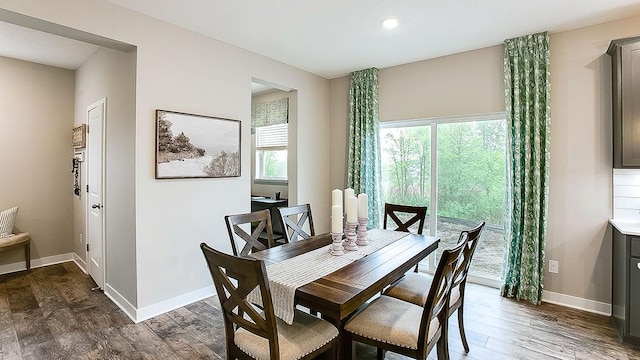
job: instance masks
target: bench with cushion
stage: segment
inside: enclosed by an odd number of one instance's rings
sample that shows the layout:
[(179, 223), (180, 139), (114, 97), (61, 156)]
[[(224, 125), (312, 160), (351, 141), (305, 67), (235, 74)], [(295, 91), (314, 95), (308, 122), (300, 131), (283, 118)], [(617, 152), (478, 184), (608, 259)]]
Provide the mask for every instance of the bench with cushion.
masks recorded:
[(16, 231), (16, 233), (8, 237), (0, 238), (0, 252), (12, 249), (17, 247), (24, 246), (25, 248), (25, 255), (26, 267), (28, 271), (30, 268), (30, 248), (31, 236), (29, 232), (22, 232)]
[(17, 206), (1, 211), (0, 212), (0, 252), (23, 246), (25, 247), (25, 257), (27, 270), (30, 270), (30, 249), (31, 235), (27, 232), (22, 232), (15, 228), (14, 225), (18, 210)]

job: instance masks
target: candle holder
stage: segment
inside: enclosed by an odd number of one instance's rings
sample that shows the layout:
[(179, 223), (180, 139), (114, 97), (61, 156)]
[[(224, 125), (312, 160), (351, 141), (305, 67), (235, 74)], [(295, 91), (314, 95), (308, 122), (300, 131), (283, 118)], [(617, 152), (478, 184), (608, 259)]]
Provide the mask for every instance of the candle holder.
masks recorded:
[(351, 223), (347, 222), (346, 225), (345, 231), (346, 239), (344, 243), (344, 249), (350, 251), (354, 251), (358, 250), (358, 246), (356, 244), (356, 223)]
[(343, 233), (333, 233), (332, 231), (331, 235), (333, 240), (330, 252), (333, 255), (339, 256), (344, 254), (344, 249), (342, 243), (342, 239)]
[(347, 231), (348, 226), (347, 217), (346, 213), (344, 214), (343, 215), (343, 229), (345, 236)]
[(370, 243), (369, 242), (367, 238), (367, 227), (366, 227), (368, 220), (368, 218), (358, 218), (357, 237), (357, 239), (356, 244), (360, 246), (366, 246)]

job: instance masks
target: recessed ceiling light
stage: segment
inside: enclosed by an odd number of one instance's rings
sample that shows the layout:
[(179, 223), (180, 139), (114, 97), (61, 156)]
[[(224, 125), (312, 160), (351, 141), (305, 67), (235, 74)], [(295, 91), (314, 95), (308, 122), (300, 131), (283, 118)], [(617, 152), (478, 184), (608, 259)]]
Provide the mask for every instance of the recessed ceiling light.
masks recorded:
[(392, 29), (398, 26), (399, 23), (397, 18), (391, 17), (386, 18), (381, 20), (381, 25), (386, 29)]

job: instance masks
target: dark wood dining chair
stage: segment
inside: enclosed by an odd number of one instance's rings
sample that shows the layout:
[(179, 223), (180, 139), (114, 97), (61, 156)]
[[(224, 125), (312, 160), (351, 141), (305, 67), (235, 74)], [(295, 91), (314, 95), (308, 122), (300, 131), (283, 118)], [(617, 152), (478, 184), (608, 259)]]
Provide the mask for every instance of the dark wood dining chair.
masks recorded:
[(454, 278), (454, 274), (457, 264), (461, 261), (463, 249), (466, 242), (466, 237), (452, 249), (444, 249), (434, 275), (434, 279), (429, 290), (426, 302), (421, 306), (385, 295), (381, 295), (355, 314), (345, 325), (345, 353), (351, 355), (354, 341), (370, 345), (378, 348), (378, 359), (383, 359), (386, 350), (416, 359), (426, 359), (430, 351), (437, 345), (438, 360), (449, 359), (448, 344), (448, 320), (447, 307)]
[[(287, 243), (297, 241), (299, 237), (305, 239), (315, 235), (312, 213), (310, 204), (296, 205), (298, 206), (282, 207), (278, 208), (279, 216), (285, 235)], [(309, 234), (304, 230), (305, 224), (308, 222)]]
[[(282, 227), (285, 234), (285, 241), (289, 243), (297, 241), (299, 236), (303, 240), (315, 235), (312, 213), (310, 204), (303, 204), (301, 205), (286, 207), (280, 207), (277, 209)], [(308, 222), (309, 230), (309, 234), (304, 230), (305, 222)], [(317, 311), (313, 309), (309, 309), (311, 315), (318, 315)]]
[[(224, 321), (226, 341), (226, 359), (311, 359), (323, 353), (327, 352), (331, 359), (335, 359), (338, 329), (329, 322), (295, 309), (293, 324), (289, 325), (275, 316), (266, 269), (263, 261), (251, 258), (245, 258), (224, 254), (201, 242), (201, 247), (217, 292)], [(247, 296), (253, 289), (259, 289), (263, 308), (258, 309), (247, 300)]]
[[(232, 215), (228, 215), (224, 217), (232, 247), (233, 254), (237, 256), (245, 256), (255, 251), (263, 250), (274, 246), (273, 233), (270, 213), (268, 209), (254, 212)], [(244, 241), (242, 249), (239, 253), (237, 241)], [(262, 231), (266, 231), (267, 237), (264, 241), (261, 237)], [(251, 233), (246, 231), (241, 227), (249, 228)]]
[[(409, 228), (418, 222), (418, 225), (416, 233), (421, 235), (423, 230), (427, 211), (427, 207), (402, 205), (387, 203), (385, 203), (384, 212), (383, 228), (387, 229), (389, 217), (393, 221), (396, 227), (394, 230), (396, 231), (411, 232)], [(408, 215), (414, 215), (407, 220), (402, 219)]]
[[(402, 205), (397, 204), (385, 203), (384, 214), (383, 229), (387, 229), (388, 218), (392, 219), (396, 227), (394, 231), (411, 232), (410, 227), (417, 223), (418, 224), (416, 233), (421, 235), (423, 231), (427, 211), (427, 207)], [(417, 273), (419, 269), (419, 264), (416, 264), (414, 271)], [(402, 220), (408, 215), (414, 215), (406, 220)]]
[[(478, 244), (480, 237), (486, 222), (482, 222), (470, 230), (462, 231), (460, 235), (460, 239), (466, 238), (467, 240), (464, 247), (462, 260), (455, 269), (455, 273), (448, 310), (449, 316), (456, 311), (458, 312), (458, 322), (461, 340), (464, 346), (465, 352), (469, 353), (469, 347), (464, 329), (463, 312), (464, 306), (465, 290), (470, 264)], [(385, 295), (393, 297), (419, 305), (424, 304), (427, 300), (429, 291), (433, 278), (427, 274), (415, 273), (408, 273), (400, 280), (385, 291)]]

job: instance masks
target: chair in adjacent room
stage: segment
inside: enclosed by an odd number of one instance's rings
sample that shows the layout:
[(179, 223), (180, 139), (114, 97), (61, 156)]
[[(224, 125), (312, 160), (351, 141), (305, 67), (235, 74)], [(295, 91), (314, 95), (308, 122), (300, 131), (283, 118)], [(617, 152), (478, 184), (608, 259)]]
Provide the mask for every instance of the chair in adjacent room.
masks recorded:
[[(457, 311), (460, 335), (465, 351), (469, 353), (469, 347), (464, 329), (463, 316), (465, 290), (470, 264), (474, 253), (485, 225), (485, 221), (481, 223), (472, 229), (461, 232), (460, 239), (466, 238), (467, 240), (463, 250), (463, 258), (456, 269), (452, 288), (448, 311), (450, 315)], [(421, 305), (426, 302), (431, 284), (434, 280), (431, 276), (419, 273), (408, 273), (400, 280), (395, 284), (389, 287), (383, 294), (416, 304)]]
[[(325, 352), (334, 360), (337, 353), (336, 345), (338, 334), (337, 328), (328, 322), (295, 309), (293, 324), (289, 325), (275, 316), (268, 279), (266, 273), (264, 262), (256, 259), (233, 256), (217, 251), (202, 243), (201, 247), (212, 277), (219, 299), (225, 325), (226, 347), (227, 359), (311, 359)], [(262, 309), (258, 309), (247, 300), (247, 295), (254, 289), (259, 289), (262, 303)]]
[[(254, 212), (234, 215), (228, 215), (224, 217), (232, 247), (233, 254), (237, 256), (245, 256), (255, 251), (263, 250), (274, 246), (273, 233), (270, 213), (268, 209)], [(244, 242), (241, 251), (238, 253), (238, 242)], [(261, 234), (266, 230), (266, 239), (261, 238)], [(249, 229), (250, 233), (244, 230), (243, 226)]]
[[(312, 213), (310, 204), (296, 205), (298, 206), (282, 207), (278, 208), (279, 215), (287, 242), (293, 242), (298, 240), (298, 238), (305, 239), (315, 235)], [(308, 232), (304, 229), (307, 222), (308, 222)]]
[(350, 354), (353, 348), (353, 341), (370, 345), (378, 348), (378, 359), (383, 359), (386, 350), (416, 359), (426, 359), (430, 351), (437, 345), (438, 360), (449, 359), (448, 344), (448, 319), (447, 306), (454, 277), (454, 272), (461, 258), (466, 240), (466, 236), (453, 249), (444, 249), (434, 275), (434, 279), (429, 290), (426, 302), (421, 306), (389, 296), (381, 295), (356, 313), (345, 325), (345, 353)]

